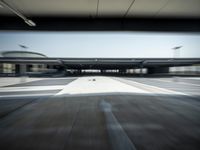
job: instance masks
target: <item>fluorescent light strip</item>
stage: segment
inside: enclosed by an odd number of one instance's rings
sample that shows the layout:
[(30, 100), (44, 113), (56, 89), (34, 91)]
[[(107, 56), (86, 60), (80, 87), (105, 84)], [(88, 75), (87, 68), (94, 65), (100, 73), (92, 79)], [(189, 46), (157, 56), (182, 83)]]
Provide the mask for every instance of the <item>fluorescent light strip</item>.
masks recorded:
[(3, 0), (0, 0), (0, 6), (6, 7), (7, 8), (15, 14), (24, 20), (24, 22), (30, 26), (36, 26), (36, 22), (35, 24), (32, 20), (29, 19), (16, 9), (15, 9), (12, 7), (7, 3)]
[(24, 20), (26, 24), (28, 24), (30, 26), (36, 26), (36, 22), (35, 24), (32, 20)]

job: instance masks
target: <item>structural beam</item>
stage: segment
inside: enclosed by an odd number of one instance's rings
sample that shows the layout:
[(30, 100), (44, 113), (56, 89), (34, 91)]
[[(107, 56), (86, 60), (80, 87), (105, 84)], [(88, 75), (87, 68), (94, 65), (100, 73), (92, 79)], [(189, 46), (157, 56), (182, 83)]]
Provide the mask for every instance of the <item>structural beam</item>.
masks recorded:
[(36, 22), (37, 26), (34, 27), (28, 26), (18, 18), (16, 17), (10, 17), (0, 16), (0, 20), (2, 20), (0, 23), (0, 30), (18, 30), (41, 31), (162, 31), (169, 32), (167, 31), (186, 32), (200, 32), (200, 19), (196, 18), (196, 19), (187, 18), (183, 19), (161, 18), (91, 18), (77, 18), (55, 17), (34, 17), (30, 18), (32, 19)]

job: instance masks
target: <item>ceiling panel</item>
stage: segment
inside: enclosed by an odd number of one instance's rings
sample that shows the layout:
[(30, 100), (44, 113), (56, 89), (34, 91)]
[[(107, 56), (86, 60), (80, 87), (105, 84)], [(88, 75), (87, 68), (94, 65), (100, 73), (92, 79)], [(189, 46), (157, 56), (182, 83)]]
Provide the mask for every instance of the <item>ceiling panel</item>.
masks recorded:
[(149, 17), (155, 16), (155, 14), (157, 14), (162, 7), (166, 4), (168, 0), (135, 0), (134, 4), (132, 6), (127, 15), (127, 17), (133, 17), (137, 16), (136, 17), (140, 16)]
[(4, 8), (1, 8), (0, 6), (0, 15), (10, 15), (8, 16), (13, 15), (15, 15), (13, 13)]
[(0, 2), (0, 15), (13, 15), (13, 13), (7, 9), (3, 7), (3, 4), (2, 6)]
[[(67, 16), (96, 16), (97, 8), (97, 4), (98, 0), (4, 0), (12, 6), (20, 11), (27, 16)], [(200, 17), (200, 0), (135, 0), (126, 17), (155, 17), (153, 16), (162, 17), (168, 16), (171, 17)], [(131, 4), (134, 0), (99, 0), (98, 12), (98, 16), (102, 17), (109, 16), (116, 16), (120, 17), (124, 15)], [(15, 15), (6, 8), (0, 8), (0, 15)]]
[(169, 2), (166, 6), (166, 7), (163, 8), (158, 15), (159, 16), (163, 16), (180, 17), (200, 17), (200, 0), (169, 0)]
[(98, 11), (99, 9), (98, 14), (100, 16), (108, 16), (112, 15), (117, 16), (123, 16), (126, 12), (128, 8), (132, 2), (134, 0), (99, 0), (99, 7)]
[[(97, 2), (97, 0), (6, 0), (7, 4), (8, 3), (15, 8), (19, 9), (18, 10), (26, 15), (35, 16), (42, 16), (44, 15), (55, 16), (62, 15), (60, 16), (67, 15), (65, 16), (72, 15), (85, 15), (87, 16), (96, 14)], [(8, 12), (9, 15), (11, 13), (5, 9), (7, 8), (1, 8), (0, 11), (0, 13), (3, 13)]]

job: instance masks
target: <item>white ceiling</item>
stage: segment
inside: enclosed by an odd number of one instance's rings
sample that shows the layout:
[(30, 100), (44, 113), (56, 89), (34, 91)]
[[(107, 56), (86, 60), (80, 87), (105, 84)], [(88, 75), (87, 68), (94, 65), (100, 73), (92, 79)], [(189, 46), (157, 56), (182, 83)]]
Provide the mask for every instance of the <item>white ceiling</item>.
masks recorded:
[[(200, 18), (200, 0), (135, 0), (132, 5), (133, 0), (4, 0), (13, 7), (21, 12), (27, 16), (74, 16), (76, 15), (81, 16), (85, 16), (87, 17), (92, 16), (96, 17), (97, 16), (101, 17), (112, 16), (112, 15), (117, 16), (124, 16), (126, 13), (126, 17), (164, 17), (168, 16), (173, 17), (196, 17)], [(0, 8), (0, 15), (14, 15), (6, 8)]]

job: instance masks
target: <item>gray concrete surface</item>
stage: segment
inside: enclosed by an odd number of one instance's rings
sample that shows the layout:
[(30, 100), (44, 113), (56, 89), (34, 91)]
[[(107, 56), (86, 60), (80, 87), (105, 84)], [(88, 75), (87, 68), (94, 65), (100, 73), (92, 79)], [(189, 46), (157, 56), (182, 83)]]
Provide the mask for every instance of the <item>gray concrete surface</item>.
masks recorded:
[(11, 85), (24, 83), (34, 81), (42, 80), (45, 78), (36, 78), (22, 77), (0, 77), (0, 87), (7, 86)]
[(28, 86), (44, 86), (59, 85), (65, 85), (76, 79), (77, 78), (64, 78), (58, 79), (60, 78), (54, 78), (46, 79), (46, 78), (41, 80), (39, 77), (37, 82), (37, 80), (35, 81), (23, 83), (19, 83), (14, 85), (11, 85), (11, 87), (15, 87)]
[[(0, 98), (0, 149), (5, 150), (67, 150), (117, 150), (120, 145), (131, 143), (136, 150), (200, 150), (200, 97), (198, 97), (198, 89), (195, 85), (185, 86), (176, 82), (165, 82), (154, 79), (136, 78), (114, 78), (104, 81), (109, 81), (113, 83), (111, 84), (106, 83), (107, 89), (110, 93), (104, 92), (101, 88), (101, 94), (89, 93), (89, 88), (95, 88), (98, 90), (100, 86), (104, 86), (104, 83), (99, 84), (98, 80), (94, 82), (88, 81), (89, 85), (81, 83), (80, 87), (84, 85), (81, 90), (85, 89), (87, 93), (80, 95), (62, 95), (56, 96), (54, 92), (49, 96), (20, 97), (6, 98)], [(23, 85), (23, 87), (35, 85), (40, 86), (45, 85), (58, 85), (64, 83), (71, 88), (73, 88), (73, 80), (54, 79), (54, 81), (48, 80), (40, 82), (36, 82), (31, 85)], [(124, 84), (124, 87), (130, 92), (111, 92), (112, 84), (119, 85)], [(131, 91), (137, 88), (147, 92), (142, 93)], [(102, 108), (102, 100), (110, 108), (104, 107)], [(159, 88), (151, 89), (146, 85), (145, 84), (157, 87)], [(178, 93), (175, 92), (186, 93), (192, 97)], [(144, 84), (139, 86), (135, 82)], [(191, 96), (195, 94), (195, 99)], [(112, 116), (110, 120), (108, 116)], [(95, 83), (98, 83), (98, 88)], [(155, 90), (161, 90), (160, 92)]]
[(200, 80), (194, 79), (187, 79), (179, 77), (174, 77), (176, 78), (124, 78), (130, 81), (134, 81), (140, 83), (149, 85), (166, 89), (174, 91), (180, 92), (193, 96), (200, 97)]

